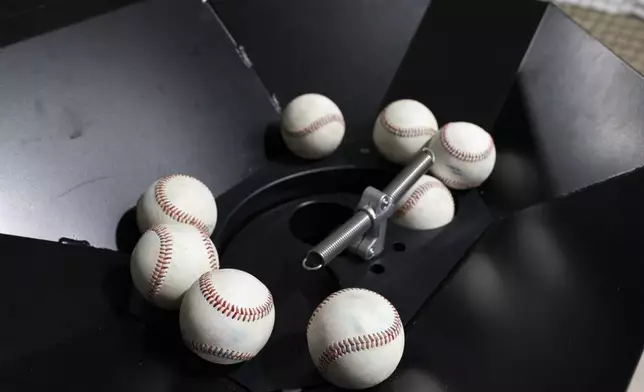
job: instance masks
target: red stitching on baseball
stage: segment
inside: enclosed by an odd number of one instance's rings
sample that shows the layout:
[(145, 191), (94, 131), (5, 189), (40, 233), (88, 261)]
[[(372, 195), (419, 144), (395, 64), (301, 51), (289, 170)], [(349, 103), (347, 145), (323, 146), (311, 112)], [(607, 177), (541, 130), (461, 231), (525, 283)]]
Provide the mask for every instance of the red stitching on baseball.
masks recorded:
[(318, 130), (331, 123), (336, 122), (341, 123), (343, 126), (345, 123), (343, 116), (339, 114), (328, 114), (321, 117), (310, 124), (306, 127), (302, 129), (292, 132), (287, 133), (288, 136), (294, 137), (298, 138), (307, 136), (312, 133)]
[(180, 209), (171, 202), (167, 194), (167, 185), (169, 181), (180, 177), (189, 178), (199, 182), (200, 181), (190, 176), (179, 174), (175, 174), (173, 175), (165, 176), (159, 180), (155, 186), (154, 192), (155, 200), (164, 213), (179, 223), (185, 223), (197, 227), (200, 231), (209, 232), (208, 227), (205, 222)]
[(469, 183), (453, 179), (450, 179), (443, 176), (432, 171), (432, 175), (448, 186), (451, 186), (457, 189), (460, 187), (461, 188), (473, 188), (479, 186), (480, 184)]
[(405, 202), (400, 208), (396, 210), (395, 214), (395, 218), (401, 218), (405, 216), (421, 199), (429, 190), (434, 188), (441, 189), (445, 190), (448, 194), (450, 198), (452, 205), (454, 205), (453, 198), (450, 191), (441, 183), (436, 181), (427, 181), (416, 188)]
[(211, 270), (218, 269), (219, 267), (219, 262), (216, 250), (212, 241), (208, 235), (204, 231), (199, 231), (204, 245), (206, 250), (209, 263)]
[(484, 159), (488, 157), (494, 148), (494, 143), (491, 137), (489, 137), (489, 142), (486, 148), (482, 151), (478, 153), (472, 153), (460, 150), (451, 144), (447, 138), (447, 131), (450, 124), (446, 124), (440, 131), (440, 140), (442, 145), (449, 154), (455, 158), (461, 161), (468, 162), (476, 162)]
[(386, 115), (386, 108), (380, 117), (380, 121), (384, 128), (390, 133), (396, 136), (406, 138), (425, 136), (431, 136), (436, 133), (436, 130), (428, 127), (402, 128), (396, 126), (390, 122)]
[(173, 247), (172, 236), (169, 230), (164, 226), (157, 226), (151, 229), (157, 236), (161, 242), (156, 264), (149, 282), (148, 293), (148, 297), (152, 298), (157, 295), (160, 291), (172, 259)]
[(234, 360), (245, 361), (253, 358), (255, 356), (253, 354), (231, 350), (213, 346), (193, 340), (184, 340), (185, 344), (192, 350), (200, 353), (209, 355), (225, 359)]
[(250, 322), (259, 320), (267, 316), (271, 311), (273, 307), (273, 300), (269, 291), (265, 301), (261, 306), (246, 308), (235, 305), (227, 301), (218, 293), (213, 284), (210, 273), (205, 273), (200, 277), (199, 282), (200, 291), (208, 303), (214, 308), (225, 316), (243, 322)]
[(326, 305), (332, 299), (342, 293), (353, 290), (358, 290), (369, 291), (364, 289), (358, 288), (346, 288), (348, 289), (343, 289), (335, 292), (330, 295), (319, 304), (313, 312), (311, 317), (309, 320), (307, 327), (307, 333), (315, 317), (325, 304)]
[(313, 320), (323, 306), (327, 304), (331, 299), (342, 293), (352, 290), (358, 290), (365, 291), (376, 294), (385, 300), (391, 308), (394, 314), (394, 319), (392, 325), (384, 330), (375, 333), (362, 335), (346, 339), (333, 343), (326, 348), (319, 357), (316, 365), (322, 373), (326, 372), (331, 364), (345, 355), (386, 345), (396, 339), (400, 334), (403, 328), (401, 320), (397, 311), (391, 303), (383, 297), (376, 293), (360, 288), (349, 288), (333, 293), (322, 302), (315, 310), (309, 322), (307, 329), (310, 327)]

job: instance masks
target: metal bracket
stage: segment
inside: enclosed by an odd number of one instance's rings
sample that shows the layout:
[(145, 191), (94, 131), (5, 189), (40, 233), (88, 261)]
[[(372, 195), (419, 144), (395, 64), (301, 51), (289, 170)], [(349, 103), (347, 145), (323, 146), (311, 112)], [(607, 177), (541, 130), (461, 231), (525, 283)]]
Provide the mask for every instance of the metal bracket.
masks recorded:
[(384, 242), (386, 233), (387, 219), (393, 214), (395, 209), (390, 196), (373, 187), (367, 187), (363, 193), (355, 211), (362, 211), (368, 214), (371, 221), (371, 226), (367, 232), (353, 243), (349, 245), (348, 249), (362, 258), (368, 260), (380, 255), (384, 249)]

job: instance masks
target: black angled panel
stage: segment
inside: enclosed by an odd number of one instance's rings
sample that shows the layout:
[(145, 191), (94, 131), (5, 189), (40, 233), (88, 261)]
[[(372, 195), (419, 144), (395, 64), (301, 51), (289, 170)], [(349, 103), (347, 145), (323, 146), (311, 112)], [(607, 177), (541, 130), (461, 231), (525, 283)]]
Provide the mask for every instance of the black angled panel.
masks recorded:
[(74, 0), (1, 0), (0, 5), (0, 47), (40, 34), (72, 24), (80, 21), (124, 6), (140, 0), (104, 0), (82, 1)]
[(625, 391), (644, 346), (644, 265), (641, 256), (641, 243), (644, 230), (644, 170), (634, 172), (593, 186), (559, 200), (527, 209), (490, 227), (450, 279), (407, 330), (407, 349), (397, 373), (387, 384), (394, 390), (417, 391), (413, 386), (422, 382), (444, 386), (442, 390), (516, 392), (568, 391), (573, 392)]
[(553, 5), (546, 14), (495, 127), (494, 132), (498, 152), (496, 168), (484, 190), (486, 201), (501, 211), (510, 211), (571, 192), (641, 166), (644, 162), (644, 78), (578, 26)]
[(435, 114), (440, 124), (455, 121), (468, 121), (476, 123), (487, 129), (491, 127), (502, 105), (544, 12), (547, 4), (530, 0), (497, 0), (490, 2), (475, 0), (434, 0), (422, 21), (387, 95), (387, 101), (404, 98), (414, 98), (426, 104)]
[(285, 0), (266, 1), (248, 0), (210, 0), (214, 7), (239, 44), (243, 46), (262, 80), (270, 91), (276, 95), (282, 106), (299, 94), (316, 92), (327, 95), (337, 103), (343, 112), (348, 124), (347, 140), (370, 144), (371, 131), (381, 102), (430, 0), (337, 0), (315, 1)]
[(209, 8), (198, 1), (154, 0), (135, 4), (87, 21), (3, 48), (0, 57), (0, 177), (0, 232), (47, 239), (70, 237), (88, 240), (92, 245), (114, 248), (120, 219), (135, 203), (141, 192), (158, 177), (172, 173), (186, 173), (199, 178), (217, 195), (265, 165), (264, 134), (267, 124), (278, 118), (256, 73), (243, 65), (228, 38)]

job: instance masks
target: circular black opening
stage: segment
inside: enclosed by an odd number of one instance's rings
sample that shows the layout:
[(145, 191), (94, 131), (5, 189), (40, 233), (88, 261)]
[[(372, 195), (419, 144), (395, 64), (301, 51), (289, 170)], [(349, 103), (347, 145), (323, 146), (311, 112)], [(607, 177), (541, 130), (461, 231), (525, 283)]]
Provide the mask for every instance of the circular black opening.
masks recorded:
[(404, 243), (399, 242), (395, 242), (394, 244), (393, 242), (393, 247), (394, 251), (401, 252), (405, 251), (406, 247)]
[(325, 202), (310, 202), (300, 205), (290, 219), (289, 223), (290, 231), (296, 238), (305, 243), (311, 245), (316, 245), (326, 237), (332, 231), (351, 217), (354, 213), (352, 209), (337, 203)]
[(385, 268), (383, 265), (379, 264), (374, 264), (370, 267), (370, 271), (376, 274), (381, 274), (385, 272)]
[(313, 269), (317, 269), (323, 266), (324, 262), (324, 259), (318, 254), (314, 252), (309, 252), (306, 257), (306, 260), (305, 265), (310, 268)]

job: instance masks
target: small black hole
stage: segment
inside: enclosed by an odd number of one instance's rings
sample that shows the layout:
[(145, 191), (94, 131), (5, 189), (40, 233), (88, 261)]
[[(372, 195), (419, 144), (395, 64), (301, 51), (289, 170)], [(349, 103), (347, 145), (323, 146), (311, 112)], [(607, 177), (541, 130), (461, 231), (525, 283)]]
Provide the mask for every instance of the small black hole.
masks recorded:
[(370, 267), (370, 271), (376, 274), (381, 274), (385, 272), (385, 268), (383, 265), (379, 264), (374, 264)]
[(402, 252), (405, 251), (406, 247), (404, 243), (396, 242), (394, 243), (393, 244), (393, 249), (398, 252)]

